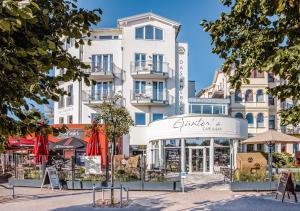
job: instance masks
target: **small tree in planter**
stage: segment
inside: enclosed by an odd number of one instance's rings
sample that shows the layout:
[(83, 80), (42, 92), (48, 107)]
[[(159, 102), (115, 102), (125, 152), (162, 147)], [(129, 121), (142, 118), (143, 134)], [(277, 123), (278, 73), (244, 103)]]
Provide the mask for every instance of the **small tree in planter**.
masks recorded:
[[(103, 103), (99, 107), (98, 105), (99, 113), (96, 115), (95, 120), (97, 123), (103, 121), (105, 125), (105, 131), (108, 138), (111, 144), (111, 187), (114, 187), (114, 171), (115, 173), (114, 164), (114, 156), (116, 153), (116, 141), (117, 137), (121, 137), (129, 133), (130, 126), (133, 126), (133, 121), (129, 113), (123, 105), (122, 107), (122, 97), (120, 94), (116, 94)], [(114, 195), (114, 191), (112, 188), (111, 195), (111, 203), (113, 204)]]

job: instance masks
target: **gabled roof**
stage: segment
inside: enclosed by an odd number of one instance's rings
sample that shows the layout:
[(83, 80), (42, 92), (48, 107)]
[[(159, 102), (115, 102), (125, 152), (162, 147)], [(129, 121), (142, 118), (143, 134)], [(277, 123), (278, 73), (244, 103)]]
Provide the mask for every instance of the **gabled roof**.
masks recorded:
[(172, 25), (178, 27), (180, 27), (180, 23), (179, 23), (175, 21), (158, 15), (151, 12), (147, 12), (149, 13), (144, 13), (136, 15), (123, 18), (117, 20), (119, 26), (120, 26), (127, 22), (134, 21), (147, 18), (154, 19), (158, 20), (167, 24)]

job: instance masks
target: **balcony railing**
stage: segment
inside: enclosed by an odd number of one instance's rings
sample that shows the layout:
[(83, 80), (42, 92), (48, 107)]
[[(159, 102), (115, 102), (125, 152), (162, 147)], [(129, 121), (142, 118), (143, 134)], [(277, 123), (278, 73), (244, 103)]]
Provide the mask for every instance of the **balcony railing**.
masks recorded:
[(147, 90), (131, 90), (131, 102), (132, 104), (149, 105), (168, 105), (169, 103), (167, 92), (165, 89), (161, 91), (154, 91), (151, 89)]
[(90, 90), (85, 90), (83, 91), (82, 92), (82, 100), (83, 102), (92, 103), (99, 103), (99, 102), (111, 99), (112, 95), (113, 97), (114, 91), (112, 90), (108, 90), (100, 92), (102, 93), (93, 92)]
[(103, 66), (99, 66), (91, 62), (84, 62), (85, 64), (90, 66), (90, 68), (84, 70), (85, 73), (90, 74), (90, 78), (93, 79), (110, 78), (118, 78), (123, 79), (124, 75), (123, 73), (124, 71), (116, 66), (114, 63), (107, 65)]
[(156, 77), (154, 78), (160, 77), (165, 78), (169, 77), (169, 63), (165, 62), (153, 62), (152, 60), (150, 61), (143, 61), (131, 62), (131, 74), (134, 78), (134, 76), (139, 77), (139, 76), (148, 77)]

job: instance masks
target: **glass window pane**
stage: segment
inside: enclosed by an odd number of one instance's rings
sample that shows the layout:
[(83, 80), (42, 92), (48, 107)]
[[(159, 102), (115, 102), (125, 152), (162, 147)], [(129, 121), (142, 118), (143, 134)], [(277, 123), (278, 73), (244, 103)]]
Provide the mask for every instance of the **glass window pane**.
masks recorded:
[(203, 114), (212, 114), (212, 106), (210, 105), (203, 105)]
[(253, 125), (254, 121), (253, 123), (253, 115), (250, 113), (249, 112), (246, 116), (247, 122), (248, 120), (248, 125)]
[(135, 38), (138, 39), (144, 39), (144, 27), (139, 27), (141, 28), (136, 28), (135, 31)]
[(213, 108), (213, 114), (222, 114), (222, 106), (214, 105)]
[(163, 38), (163, 33), (161, 29), (155, 28), (155, 39), (158, 40), (162, 40)]
[(153, 121), (154, 121), (158, 120), (163, 119), (163, 114), (161, 113), (154, 113), (153, 116)]
[(138, 125), (145, 125), (146, 123), (145, 117), (145, 113), (135, 113), (135, 124)]
[(201, 110), (202, 105), (192, 105), (192, 108), (191, 113), (201, 114), (202, 113)]
[(149, 25), (145, 27), (145, 38), (148, 39), (153, 39), (153, 26), (149, 26)]

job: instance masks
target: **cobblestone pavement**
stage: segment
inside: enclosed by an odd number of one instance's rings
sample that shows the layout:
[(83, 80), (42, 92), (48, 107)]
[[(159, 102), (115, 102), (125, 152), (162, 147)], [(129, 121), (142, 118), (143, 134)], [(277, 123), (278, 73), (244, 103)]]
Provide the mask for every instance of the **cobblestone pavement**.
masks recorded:
[[(188, 192), (182, 193), (181, 192), (135, 191), (130, 191), (130, 206), (122, 210), (194, 210), (237, 211), (271, 211), (300, 210), (300, 203), (294, 203), (293, 200), (287, 200), (283, 203), (279, 200), (274, 200), (274, 194), (263, 192), (250, 192), (246, 193), (238, 192), (232, 192), (228, 189), (228, 185), (223, 183), (223, 179), (219, 177), (207, 179), (199, 182), (196, 175), (195, 177), (189, 177), (186, 182)], [(24, 211), (31, 210), (36, 211), (51, 210), (55, 211), (74, 210), (100, 210), (99, 208), (94, 208), (91, 206), (92, 200), (92, 195), (91, 191), (62, 191), (56, 190), (52, 191), (47, 189), (40, 190), (39, 188), (23, 188), (17, 187), (16, 192), (17, 197), (13, 199), (9, 196), (11, 191), (0, 188), (0, 210), (11, 211), (20, 210)], [(118, 208), (112, 209), (102, 209), (101, 210), (119, 210)], [(100, 199), (101, 196), (99, 192), (96, 199)], [(109, 193), (108, 191), (105, 197), (108, 197)], [(118, 191), (115, 195), (118, 196)], [(297, 197), (300, 198), (300, 193)]]

